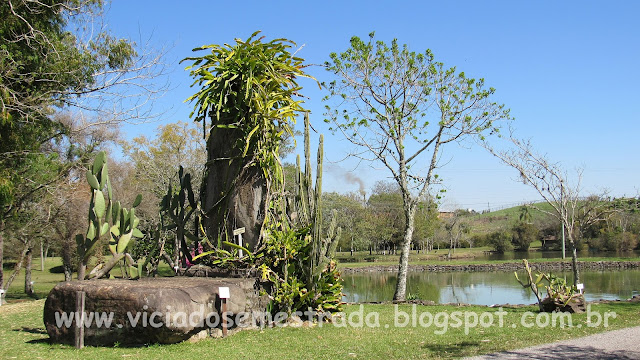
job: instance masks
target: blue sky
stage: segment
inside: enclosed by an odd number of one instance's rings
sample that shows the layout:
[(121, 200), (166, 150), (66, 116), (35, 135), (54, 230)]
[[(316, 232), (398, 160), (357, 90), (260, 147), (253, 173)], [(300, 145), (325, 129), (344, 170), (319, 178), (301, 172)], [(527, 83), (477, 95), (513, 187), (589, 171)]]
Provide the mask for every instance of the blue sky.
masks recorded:
[[(473, 77), (484, 77), (487, 85), (496, 88), (495, 100), (511, 109), (519, 136), (531, 139), (537, 149), (573, 172), (578, 167), (584, 167), (583, 186), (585, 194), (608, 189), (613, 196), (638, 195), (640, 168), (638, 164), (640, 123), (638, 100), (640, 80), (640, 25), (637, 21), (640, 2), (630, 1), (405, 1), (384, 2), (368, 1), (325, 1), (319, 2), (249, 1), (245, 2), (114, 0), (105, 15), (108, 26), (115, 35), (141, 42), (151, 39), (153, 46), (167, 48), (171, 88), (158, 105), (172, 108), (159, 122), (187, 121), (192, 107), (183, 101), (194, 92), (188, 74), (179, 60), (192, 54), (190, 49), (207, 44), (232, 43), (234, 38), (246, 38), (253, 32), (260, 29), (268, 39), (286, 37), (305, 47), (298, 54), (311, 64), (324, 64), (331, 52), (345, 51), (353, 34), (364, 38), (374, 30), (378, 39), (386, 41), (396, 38), (418, 53), (430, 48), (437, 59)], [(516, 181), (516, 174), (477, 146), (445, 148), (442, 162), (447, 164), (438, 171), (447, 191), (443, 208), (493, 209), (540, 198), (534, 191)], [(378, 180), (388, 179), (389, 173), (377, 165), (360, 165), (348, 161), (332, 164), (324, 177), (324, 191), (357, 191), (359, 186), (345, 175), (346, 171), (362, 180), (367, 190)], [(338, 162), (350, 147), (338, 134), (332, 135), (324, 123), (322, 93), (312, 81), (302, 81), (313, 126), (325, 136), (326, 161)], [(159, 123), (125, 127), (127, 138), (152, 132)], [(320, 81), (327, 79), (327, 73), (319, 66), (308, 69)]]

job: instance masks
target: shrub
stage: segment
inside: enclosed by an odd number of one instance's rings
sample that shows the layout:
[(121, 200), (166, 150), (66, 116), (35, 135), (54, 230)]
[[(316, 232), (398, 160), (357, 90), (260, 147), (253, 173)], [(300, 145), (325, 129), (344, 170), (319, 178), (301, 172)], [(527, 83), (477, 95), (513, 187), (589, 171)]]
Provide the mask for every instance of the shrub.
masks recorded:
[(295, 230), (271, 231), (266, 238), (265, 249), (255, 257), (261, 257), (263, 261), (259, 268), (263, 279), (271, 282), (272, 290), (269, 295), (272, 301), (270, 305), (270, 311), (274, 313), (284, 311), (290, 314), (296, 311), (305, 312), (310, 308), (320, 313), (325, 312), (334, 312), (342, 310), (342, 295), (343, 283), (334, 261), (331, 261), (324, 265), (318, 278), (314, 277), (309, 266), (313, 246), (309, 228)]
[(497, 231), (492, 233), (487, 236), (488, 243), (496, 252), (500, 253), (504, 253), (505, 251), (509, 251), (513, 249), (512, 241), (513, 237), (512, 233), (508, 231)]
[(589, 239), (588, 244), (591, 249), (605, 251), (620, 251), (625, 252), (634, 250), (638, 245), (638, 235), (630, 232), (605, 231), (599, 238), (593, 239)]
[(473, 245), (473, 247), (480, 247), (487, 246), (488, 244), (488, 235), (484, 234), (473, 234), (469, 239), (469, 240)]
[(528, 251), (530, 244), (538, 238), (539, 229), (532, 224), (521, 222), (513, 227), (513, 237), (512, 242), (514, 246), (516, 251)]

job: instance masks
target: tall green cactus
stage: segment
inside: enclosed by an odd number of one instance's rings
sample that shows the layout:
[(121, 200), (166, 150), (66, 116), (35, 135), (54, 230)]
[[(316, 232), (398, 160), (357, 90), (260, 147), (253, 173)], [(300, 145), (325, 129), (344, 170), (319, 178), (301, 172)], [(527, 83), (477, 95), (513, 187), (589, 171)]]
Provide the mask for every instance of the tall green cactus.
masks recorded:
[[(92, 165), (86, 172), (86, 179), (91, 188), (91, 199), (89, 204), (88, 227), (86, 235), (77, 235), (76, 240), (81, 262), (78, 272), (78, 279), (83, 280), (85, 276), (87, 265), (96, 248), (100, 243), (102, 238), (109, 232), (109, 248), (113, 256), (110, 261), (105, 264), (98, 264), (91, 275), (97, 278), (105, 276), (123, 257), (128, 264), (127, 270), (135, 271), (140, 274), (139, 269), (135, 268), (133, 260), (125, 253), (132, 244), (132, 239), (144, 237), (137, 227), (139, 220), (135, 215), (135, 208), (141, 203), (142, 195), (137, 196), (131, 209), (123, 208), (119, 202), (114, 202), (112, 189), (109, 179), (106, 153), (102, 151), (97, 154)], [(106, 188), (107, 194), (106, 199), (104, 192)]]
[(317, 165), (315, 187), (313, 187), (311, 169), (310, 130), (309, 113), (306, 113), (304, 119), (304, 137), (305, 171), (301, 171), (300, 156), (297, 157), (296, 171), (295, 198), (289, 212), (298, 214), (296, 218), (298, 223), (311, 228), (312, 238), (312, 247), (309, 268), (309, 282), (308, 286), (315, 287), (316, 281), (322, 272), (330, 262), (335, 253), (341, 233), (341, 228), (337, 227), (337, 212), (332, 210), (332, 216), (327, 235), (322, 235), (323, 222), (322, 211), (322, 184), (323, 162), (323, 135), (320, 134), (317, 157)]

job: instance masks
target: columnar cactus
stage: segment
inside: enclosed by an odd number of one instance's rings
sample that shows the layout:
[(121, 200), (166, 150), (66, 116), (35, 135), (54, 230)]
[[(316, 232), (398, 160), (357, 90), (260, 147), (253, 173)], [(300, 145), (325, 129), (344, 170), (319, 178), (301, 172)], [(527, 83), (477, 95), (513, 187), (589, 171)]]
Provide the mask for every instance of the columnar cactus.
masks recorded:
[(322, 179), (323, 157), (323, 136), (320, 135), (317, 157), (317, 175), (314, 189), (312, 181), (310, 155), (310, 131), (309, 114), (306, 113), (304, 119), (305, 124), (304, 135), (305, 169), (304, 174), (301, 169), (299, 155), (297, 159), (296, 194), (290, 211), (297, 213), (297, 222), (305, 226), (310, 226), (313, 241), (309, 267), (311, 286), (315, 286), (315, 281), (330, 262), (335, 253), (341, 233), (341, 228), (337, 227), (337, 214), (335, 209), (332, 213), (332, 217), (327, 236), (322, 235), (323, 222), (322, 211)]
[[(81, 280), (85, 279), (86, 268), (89, 260), (105, 235), (109, 232), (109, 248), (113, 256), (111, 260), (105, 264), (98, 264), (90, 276), (98, 278), (107, 274), (119, 260), (125, 258), (128, 265), (127, 269), (135, 271), (139, 274), (139, 269), (136, 269), (130, 256), (125, 253), (132, 243), (131, 239), (144, 237), (137, 227), (139, 220), (135, 215), (135, 209), (140, 203), (142, 199), (141, 195), (137, 196), (131, 209), (122, 208), (119, 202), (114, 202), (111, 184), (109, 180), (106, 153), (103, 151), (98, 153), (92, 165), (86, 172), (86, 178), (92, 192), (89, 206), (88, 223), (88, 228), (85, 236), (80, 234), (76, 236), (76, 240), (81, 261), (77, 277)], [(107, 193), (105, 199), (105, 188)]]

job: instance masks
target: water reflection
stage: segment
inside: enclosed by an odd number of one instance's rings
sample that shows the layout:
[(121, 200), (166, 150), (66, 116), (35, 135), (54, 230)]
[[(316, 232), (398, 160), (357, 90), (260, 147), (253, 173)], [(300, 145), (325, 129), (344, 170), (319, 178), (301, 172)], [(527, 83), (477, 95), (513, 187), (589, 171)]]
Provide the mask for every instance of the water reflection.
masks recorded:
[[(530, 290), (522, 288), (516, 281), (512, 272), (454, 272), (446, 273), (424, 272), (409, 272), (407, 280), (407, 292), (415, 295), (423, 300), (429, 300), (439, 303), (465, 303), (482, 305), (503, 304), (530, 304), (537, 301)], [(640, 293), (640, 270), (625, 270), (623, 271), (583, 271), (581, 276), (585, 286), (586, 292), (585, 296), (588, 301), (602, 299), (612, 300), (617, 299), (626, 299)], [(344, 300), (350, 302), (390, 301), (393, 297), (397, 276), (394, 272), (380, 272), (376, 273), (344, 274)], [(572, 274), (568, 272), (555, 273), (565, 277), (569, 283), (573, 281)]]

